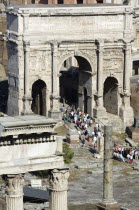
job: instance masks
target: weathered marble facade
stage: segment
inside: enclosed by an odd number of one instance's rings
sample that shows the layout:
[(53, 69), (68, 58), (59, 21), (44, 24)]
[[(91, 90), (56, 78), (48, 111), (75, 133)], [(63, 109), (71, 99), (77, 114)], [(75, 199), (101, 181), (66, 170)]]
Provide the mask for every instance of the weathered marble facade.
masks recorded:
[[(83, 110), (83, 89), (87, 88), (87, 95), (88, 99), (87, 108), (88, 113), (102, 120), (107, 120), (107, 108), (110, 100), (113, 104), (113, 97), (109, 96), (109, 100), (105, 100), (104, 82), (109, 78), (110, 80), (114, 78), (116, 82), (112, 85), (118, 86), (114, 89), (117, 100), (116, 106), (117, 113), (122, 119), (125, 126), (133, 123), (133, 112), (130, 106), (130, 83), (129, 79), (131, 75), (131, 66), (132, 62), (131, 55), (131, 43), (134, 39), (133, 32), (132, 16), (133, 12), (132, 7), (128, 6), (90, 6), (84, 5), (84, 8), (79, 6), (57, 6), (27, 5), (25, 6), (17, 6), (8, 9), (7, 14), (8, 24), (7, 35), (8, 43), (7, 41), (9, 61), (9, 87), (8, 114), (11, 115), (31, 114), (32, 92), (32, 87), (35, 81), (43, 81), (46, 85), (46, 93), (45, 97), (46, 115), (60, 119), (59, 108), (59, 79), (61, 67), (64, 61), (70, 57), (75, 57), (79, 64), (79, 74), (78, 103), (79, 107)], [(112, 94), (113, 89), (108, 91)], [(104, 101), (108, 102), (104, 106)]]
[[(28, 115), (24, 116), (10, 117), (8, 116), (0, 118), (0, 175), (2, 175), (6, 185), (6, 210), (14, 210), (18, 209), (23, 210), (23, 194), (24, 174), (29, 171), (48, 170), (50, 171), (50, 188), (51, 192), (50, 209), (53, 210), (67, 210), (67, 197), (68, 179), (69, 173), (68, 168), (64, 168), (64, 163), (62, 149), (62, 143), (61, 138), (56, 136), (54, 129), (56, 122), (55, 120), (46, 118), (47, 117), (36, 115)], [(60, 203), (61, 199), (63, 199), (63, 203)]]

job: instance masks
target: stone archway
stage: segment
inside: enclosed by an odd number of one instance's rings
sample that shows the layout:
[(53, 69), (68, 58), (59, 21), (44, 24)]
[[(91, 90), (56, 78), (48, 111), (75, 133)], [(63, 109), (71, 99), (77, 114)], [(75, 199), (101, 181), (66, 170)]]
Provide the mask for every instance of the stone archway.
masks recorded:
[(107, 112), (113, 114), (118, 115), (119, 106), (118, 105), (118, 82), (116, 78), (112, 77), (109, 77), (105, 80), (104, 85), (104, 90), (103, 94), (104, 106)]
[[(60, 70), (61, 75), (60, 78), (60, 92), (61, 102), (65, 101), (68, 105), (73, 105), (77, 108), (78, 107), (83, 111), (91, 115), (92, 107), (92, 102), (91, 98), (92, 94), (92, 73), (91, 75), (92, 70), (91, 66), (87, 59), (81, 56), (74, 56), (70, 57), (64, 61), (62, 66)], [(88, 99), (88, 95), (90, 98), (89, 102)], [(85, 91), (86, 88), (86, 93)]]
[(46, 116), (46, 86), (45, 82), (41, 80), (38, 80), (34, 82), (32, 86), (32, 103), (31, 107), (33, 112), (36, 114), (42, 115)]

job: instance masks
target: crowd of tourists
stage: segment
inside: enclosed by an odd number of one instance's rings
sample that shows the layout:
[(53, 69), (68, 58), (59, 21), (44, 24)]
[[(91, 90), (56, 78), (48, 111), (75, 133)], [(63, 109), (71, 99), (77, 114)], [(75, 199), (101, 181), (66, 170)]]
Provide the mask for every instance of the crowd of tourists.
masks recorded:
[[(89, 116), (89, 114), (82, 112), (78, 107), (76, 110), (74, 106), (68, 106), (66, 109), (64, 105), (62, 105), (64, 106), (60, 109), (62, 113), (63, 119), (65, 123), (73, 123), (77, 130), (80, 137), (81, 148), (82, 147), (87, 146), (91, 147), (90, 146), (94, 149), (97, 149), (97, 145), (98, 141), (103, 134), (102, 127), (100, 123), (96, 123), (94, 118), (93, 117)], [(113, 158), (120, 161), (127, 162), (131, 164), (132, 164), (134, 159), (138, 160), (139, 158), (139, 149), (137, 148), (125, 148), (119, 145), (117, 145), (114, 149), (113, 154)]]
[(114, 159), (115, 159), (125, 162), (127, 160), (128, 163), (132, 164), (134, 159), (137, 160), (139, 159), (139, 149), (137, 148), (124, 148), (119, 145), (117, 145), (114, 150), (113, 155)]
[(81, 143), (81, 147), (85, 147), (84, 146), (86, 143), (87, 142), (92, 146), (95, 148), (97, 147), (97, 142), (99, 137), (100, 139), (101, 135), (103, 135), (101, 128), (101, 124), (99, 123), (95, 123), (94, 117), (93, 119), (88, 113), (81, 112), (79, 108), (75, 109), (74, 106), (68, 106), (67, 109), (63, 106), (61, 109), (62, 114), (63, 118), (64, 121), (70, 123), (74, 123), (74, 125), (78, 131), (78, 133), (80, 137)]

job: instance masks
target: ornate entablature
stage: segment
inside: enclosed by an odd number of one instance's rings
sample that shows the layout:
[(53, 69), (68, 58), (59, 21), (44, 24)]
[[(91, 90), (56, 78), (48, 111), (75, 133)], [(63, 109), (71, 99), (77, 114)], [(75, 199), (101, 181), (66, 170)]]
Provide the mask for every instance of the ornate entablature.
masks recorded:
[(42, 116), (36, 115), (28, 115), (30, 116), (25, 116), (9, 117), (9, 116), (2, 118), (0, 118), (0, 136), (2, 137), (9, 136), (24, 135), (36, 133), (53, 133), (54, 135), (54, 126), (56, 125), (56, 121), (52, 120), (54, 119), (49, 119)]
[[(60, 145), (56, 137), (57, 132), (53, 131), (57, 121), (42, 116), (36, 115), (25, 115), (23, 116), (12, 117), (6, 116), (0, 118), (0, 163), (1, 161), (0, 170), (0, 174), (15, 173), (23, 173), (32, 170), (39, 170), (50, 169), (63, 166), (63, 157), (61, 152), (58, 157), (57, 154), (59, 146), (62, 148), (62, 140)], [(5, 159), (2, 157), (5, 156)]]

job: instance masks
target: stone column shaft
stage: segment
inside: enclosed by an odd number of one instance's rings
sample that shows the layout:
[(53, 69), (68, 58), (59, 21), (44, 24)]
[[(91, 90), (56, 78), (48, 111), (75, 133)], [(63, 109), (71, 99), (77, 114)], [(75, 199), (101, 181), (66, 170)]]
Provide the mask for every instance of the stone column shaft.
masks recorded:
[(29, 67), (30, 51), (30, 47), (29, 43), (24, 43), (24, 91), (23, 104), (24, 102), (23, 109), (23, 114), (30, 114), (32, 113), (31, 106), (32, 99), (31, 95), (30, 86), (29, 88), (30, 83), (28, 82), (30, 82), (29, 77)]
[(131, 62), (132, 64), (131, 57), (131, 45), (129, 42), (127, 45), (126, 43), (125, 52), (125, 64), (124, 79), (124, 91), (125, 93), (129, 93), (130, 91), (130, 83), (131, 69)]
[(53, 63), (52, 61), (53, 65), (52, 67), (53, 71), (53, 88), (52, 86), (53, 90), (53, 94), (57, 94), (58, 90), (57, 89), (57, 82), (58, 84), (57, 80), (56, 76), (57, 78), (57, 53), (58, 49), (57, 48), (57, 44), (53, 44)]
[(98, 51), (97, 57), (98, 55), (98, 63), (97, 80), (97, 94), (96, 107), (94, 109), (94, 116), (99, 119), (104, 120), (104, 121), (107, 120), (107, 115), (106, 110), (103, 105), (103, 64), (104, 54), (103, 56), (104, 52), (104, 40), (98, 40), (98, 49), (97, 53)]
[(54, 192), (51, 194), (51, 199), (52, 201), (51, 206), (51, 210), (67, 210), (67, 192), (66, 191), (62, 192), (57, 193), (59, 192), (55, 191), (52, 191)]
[(18, 210), (20, 207), (20, 210), (21, 210), (25, 209), (23, 207), (23, 179), (22, 175), (7, 175), (4, 179), (6, 183), (6, 210)]
[(28, 96), (29, 94), (29, 55), (30, 57), (29, 49), (26, 45), (25, 47), (24, 54), (24, 75), (25, 79), (24, 77), (25, 81), (24, 92), (25, 96)]
[(100, 97), (99, 100), (99, 106), (101, 106), (102, 108), (103, 104), (103, 46), (100, 45), (99, 47), (98, 54), (99, 55), (98, 58), (98, 97)]
[(104, 202), (109, 203), (113, 202), (114, 201), (113, 196), (113, 178), (112, 180), (113, 172), (113, 167), (112, 152), (113, 148), (112, 143), (112, 126), (105, 126), (104, 129), (104, 166), (103, 183), (103, 198)]
[(50, 205), (50, 210), (67, 210), (67, 198), (68, 182), (69, 173), (68, 169), (53, 169), (55, 170), (51, 171), (50, 178), (50, 190), (51, 194)]
[(51, 104), (51, 108), (48, 114), (49, 117), (61, 120), (62, 116), (60, 111), (59, 110), (59, 97), (60, 99), (59, 94), (59, 76), (57, 66), (57, 59), (58, 47), (57, 43), (52, 43), (52, 87)]

